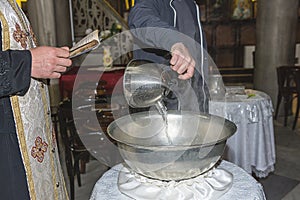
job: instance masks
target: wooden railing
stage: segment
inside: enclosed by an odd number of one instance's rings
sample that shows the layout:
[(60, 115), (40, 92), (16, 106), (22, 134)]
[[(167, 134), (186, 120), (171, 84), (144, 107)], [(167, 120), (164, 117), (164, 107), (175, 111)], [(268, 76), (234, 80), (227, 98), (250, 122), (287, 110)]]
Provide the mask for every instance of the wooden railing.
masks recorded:
[(93, 29), (91, 30), (97, 29), (101, 31), (110, 29), (113, 23), (117, 22), (117, 23), (121, 24), (124, 30), (129, 30), (126, 22), (112, 6), (105, 0), (84, 0), (86, 1), (78, 0), (73, 0), (73, 10), (74, 22), (74, 26), (75, 38), (79, 38), (84, 36), (87, 29)]
[[(93, 30), (98, 29), (100, 32), (106, 30), (110, 30), (113, 24), (113, 23), (117, 23), (121, 25), (123, 31), (128, 30), (128, 26), (126, 21), (119, 14), (106, 0), (84, 0), (86, 1), (78, 0), (72, 0), (73, 13), (74, 33), (75, 41), (78, 41), (86, 35), (86, 31), (89, 29)], [(122, 55), (116, 62), (116, 64), (127, 64), (131, 58), (131, 53), (124, 55), (120, 52), (129, 52), (132, 48), (132, 38), (130, 34), (122, 34), (122, 37), (116, 49), (113, 53), (117, 55)]]

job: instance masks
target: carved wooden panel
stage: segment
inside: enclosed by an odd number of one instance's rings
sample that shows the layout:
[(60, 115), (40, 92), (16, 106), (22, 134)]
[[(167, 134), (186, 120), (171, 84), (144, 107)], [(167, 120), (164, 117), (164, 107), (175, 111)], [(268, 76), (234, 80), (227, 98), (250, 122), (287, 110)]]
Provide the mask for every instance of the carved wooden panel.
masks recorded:
[(235, 43), (235, 30), (232, 26), (224, 25), (218, 25), (216, 29), (216, 46), (222, 47), (225, 46), (233, 46)]
[(214, 60), (217, 66), (220, 67), (231, 67), (235, 65), (235, 62), (234, 49), (221, 49), (219, 50), (218, 50)]
[(240, 43), (243, 45), (255, 45), (256, 43), (256, 34), (255, 25), (253, 24), (248, 24), (241, 27), (241, 36)]
[(94, 29), (98, 29), (101, 31), (110, 29), (113, 23), (116, 22), (120, 23), (122, 25), (123, 29), (127, 30), (128, 28), (127, 24), (124, 20), (114, 9), (107, 1), (103, 0), (88, 0), (84, 1), (80, 0), (73, 0), (73, 10), (74, 26), (75, 36), (80, 37), (84, 35), (86, 30), (90, 28), (94, 30)]

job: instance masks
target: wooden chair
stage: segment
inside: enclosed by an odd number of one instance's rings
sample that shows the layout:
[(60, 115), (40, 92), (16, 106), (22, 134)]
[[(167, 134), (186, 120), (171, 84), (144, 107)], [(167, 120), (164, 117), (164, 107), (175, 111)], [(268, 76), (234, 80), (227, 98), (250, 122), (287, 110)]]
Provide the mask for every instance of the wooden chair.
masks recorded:
[(293, 101), (295, 97), (297, 100), (297, 104), (295, 116), (293, 124), (293, 130), (295, 129), (298, 117), (300, 104), (300, 67), (298, 66), (281, 66), (277, 68), (277, 75), (278, 91), (277, 102), (274, 119), (277, 119), (278, 114), (281, 101), (283, 100), (284, 106), (284, 126), (287, 126), (287, 120), (290, 109), (292, 106), (292, 101)]
[(81, 141), (75, 127), (72, 111), (72, 103), (69, 99), (68, 101), (63, 101), (59, 106), (58, 110), (59, 128), (59, 132), (64, 145), (65, 158), (68, 176), (69, 176), (70, 186), (70, 199), (73, 200), (75, 196), (74, 177), (77, 176), (77, 181), (79, 186), (81, 186), (80, 167), (80, 161), (87, 161), (90, 155), (88, 150), (85, 147)]

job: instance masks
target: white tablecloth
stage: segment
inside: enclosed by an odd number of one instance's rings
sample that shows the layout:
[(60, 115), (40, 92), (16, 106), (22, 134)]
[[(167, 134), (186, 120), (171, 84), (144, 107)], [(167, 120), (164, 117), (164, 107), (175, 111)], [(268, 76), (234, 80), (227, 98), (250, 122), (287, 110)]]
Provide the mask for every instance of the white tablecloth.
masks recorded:
[(274, 128), (273, 130), (273, 106), (270, 97), (265, 93), (255, 90), (246, 90), (247, 95), (238, 95), (227, 97), (225, 101), (210, 101), (209, 106), (210, 114), (221, 116), (233, 122), (237, 125), (237, 132), (227, 140), (227, 145), (224, 154), (224, 158), (231, 162), (232, 162), (246, 170), (250, 175), (253, 171), (257, 177), (266, 177), (270, 172), (274, 171), (275, 157)]
[[(265, 195), (263, 191), (262, 185), (255, 180), (255, 179), (242, 169), (232, 163), (223, 160), (217, 168), (225, 170), (233, 174), (233, 181), (232, 186), (229, 191), (222, 196), (219, 200), (241, 200), (239, 199), (248, 200), (265, 200)], [(91, 195), (90, 200), (129, 200), (132, 199), (124, 195), (120, 192), (117, 185), (119, 173), (123, 166), (122, 164), (118, 164), (106, 172), (96, 183), (94, 187)]]

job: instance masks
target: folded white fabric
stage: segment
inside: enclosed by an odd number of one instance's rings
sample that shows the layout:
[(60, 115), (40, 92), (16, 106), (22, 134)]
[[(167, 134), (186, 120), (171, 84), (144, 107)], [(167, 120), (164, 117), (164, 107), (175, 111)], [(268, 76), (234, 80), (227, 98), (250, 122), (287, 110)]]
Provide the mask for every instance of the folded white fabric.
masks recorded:
[(120, 192), (134, 199), (139, 200), (183, 200), (214, 200), (219, 198), (228, 191), (231, 187), (233, 180), (233, 175), (229, 172), (223, 169), (214, 168), (203, 174), (194, 178), (186, 180), (178, 181), (163, 181), (147, 178), (129, 170), (127, 167), (123, 167), (119, 174), (118, 185)]

